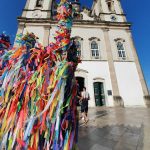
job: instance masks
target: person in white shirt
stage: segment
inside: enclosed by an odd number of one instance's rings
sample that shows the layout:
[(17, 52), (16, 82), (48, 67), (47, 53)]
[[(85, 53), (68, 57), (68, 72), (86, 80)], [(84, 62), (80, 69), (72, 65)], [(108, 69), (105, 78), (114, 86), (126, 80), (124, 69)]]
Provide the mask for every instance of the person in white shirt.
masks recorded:
[(80, 102), (81, 100), (81, 107), (82, 119), (86, 124), (88, 121), (88, 101), (90, 98), (89, 97), (89, 93), (87, 92), (85, 87), (84, 87), (82, 92), (81, 93), (81, 97)]

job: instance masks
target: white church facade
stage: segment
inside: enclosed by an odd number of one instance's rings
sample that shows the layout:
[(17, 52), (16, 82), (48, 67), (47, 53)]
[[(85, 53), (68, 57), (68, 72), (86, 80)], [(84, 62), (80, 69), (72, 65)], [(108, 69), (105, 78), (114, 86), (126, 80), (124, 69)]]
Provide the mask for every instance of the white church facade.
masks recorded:
[[(77, 40), (78, 54), (82, 60), (81, 65), (80, 63), (76, 72), (76, 77), (80, 86), (80, 90), (85, 86), (90, 95), (89, 106), (93, 107), (98, 106), (102, 106), (104, 105), (109, 107), (118, 106), (146, 106), (145, 97), (149, 95), (147, 87), (142, 71), (137, 54), (132, 37), (131, 28), (131, 24), (127, 22), (126, 18), (121, 6), (120, 0), (94, 0), (93, 4), (91, 9), (83, 8), (82, 10), (80, 7), (80, 2), (76, 0), (72, 3), (80, 14), (80, 17), (76, 18), (73, 25), (72, 32), (72, 36)], [(57, 23), (55, 19), (57, 5), (55, 0), (27, 0), (22, 16), (18, 18), (18, 22), (19, 22), (17, 34), (22, 33), (29, 32), (33, 32), (39, 37), (39, 41), (46, 46), (53, 38)]]

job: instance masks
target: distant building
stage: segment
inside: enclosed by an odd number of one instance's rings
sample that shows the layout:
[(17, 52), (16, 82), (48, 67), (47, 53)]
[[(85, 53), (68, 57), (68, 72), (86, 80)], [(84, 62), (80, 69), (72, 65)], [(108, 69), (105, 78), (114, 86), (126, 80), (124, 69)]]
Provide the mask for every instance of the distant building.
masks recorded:
[[(73, 4), (77, 11), (81, 14), (80, 17), (75, 18), (73, 27), (72, 32), (72, 37), (76, 38), (76, 41), (78, 49), (78, 54), (82, 59), (82, 63), (80, 63), (76, 72), (76, 76), (80, 86), (80, 91), (85, 85), (90, 94), (91, 99), (89, 102), (91, 107), (107, 105), (108, 106), (145, 106), (145, 101), (144, 97), (148, 95), (148, 89), (145, 82), (137, 54), (132, 37), (131, 28), (130, 30), (131, 24), (127, 22), (125, 14), (123, 12), (121, 5), (120, 0), (94, 0), (93, 4), (91, 9), (83, 8), (82, 10), (80, 7), (80, 3), (78, 0), (74, 0)], [(19, 24), (17, 33), (34, 32), (38, 36), (40, 40), (45, 46), (48, 45), (49, 41), (53, 39), (53, 35), (55, 31), (57, 23), (55, 19), (56, 16), (57, 2), (53, 0), (27, 0), (22, 16), (18, 18)]]

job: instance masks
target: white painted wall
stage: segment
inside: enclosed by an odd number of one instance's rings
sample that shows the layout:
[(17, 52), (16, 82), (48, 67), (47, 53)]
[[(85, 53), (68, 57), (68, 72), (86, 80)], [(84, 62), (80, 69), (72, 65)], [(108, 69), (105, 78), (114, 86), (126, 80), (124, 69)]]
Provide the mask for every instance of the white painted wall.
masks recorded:
[[(95, 81), (92, 79), (97, 78), (103, 78), (104, 80), (106, 103), (107, 106), (113, 106), (113, 98), (112, 96), (108, 96), (107, 91), (108, 90), (112, 90), (112, 88), (109, 69), (108, 62), (106, 61), (92, 61), (90, 57), (90, 44), (89, 38), (93, 37), (97, 37), (101, 40), (100, 43), (101, 50), (103, 53), (103, 57), (104, 55), (106, 60), (107, 59), (106, 54), (106, 44), (104, 40), (104, 36), (103, 31), (102, 29), (92, 28), (86, 27), (88, 28), (79, 27), (81, 28), (77, 27), (74, 26), (72, 32), (72, 37), (76, 36), (80, 36), (83, 40), (83, 50), (84, 60), (80, 65), (79, 63), (78, 69), (82, 69), (88, 72), (89, 73), (81, 72), (76, 72), (76, 76), (80, 76), (85, 78), (87, 90), (89, 91), (91, 99), (89, 102), (89, 106), (94, 107), (95, 105), (94, 91), (93, 84)], [(120, 95), (123, 99), (124, 100), (125, 106), (144, 106), (143, 94), (137, 70), (134, 62), (115, 62), (115, 67), (117, 78), (119, 89)], [(130, 41), (128, 41), (128, 35), (125, 30), (120, 30), (110, 29), (109, 32), (109, 36), (113, 52), (113, 57), (116, 58), (117, 56), (116, 49), (116, 45), (114, 39), (118, 38), (122, 38), (125, 39), (126, 49), (128, 51), (128, 55), (132, 61), (134, 61), (130, 44)], [(29, 32), (34, 32), (38, 37), (39, 35), (39, 40), (42, 44), (43, 43), (44, 35), (44, 27), (40, 26), (28, 26), (24, 29), (24, 33), (28, 31)], [(52, 27), (50, 31), (50, 41), (53, 41), (54, 34), (56, 29), (56, 26), (52, 26)]]
[(29, 7), (28, 5), (28, 10), (34, 10), (32, 11), (27, 11), (26, 17), (29, 18), (35, 18), (33, 14), (34, 13), (35, 13), (39, 16), (36, 18), (46, 18), (47, 16), (47, 12), (41, 11), (42, 10), (47, 10), (51, 11), (49, 10), (52, 0), (44, 0), (43, 3), (43, 7), (41, 8), (37, 8), (35, 7), (36, 5), (37, 0), (30, 0)]
[(30, 0), (30, 1), (28, 9), (32, 9), (31, 10), (35, 8), (36, 2), (38, 0)]
[(81, 12), (82, 16), (83, 16), (83, 20), (91, 20), (91, 21), (95, 19), (93, 17), (89, 17), (85, 12)]
[(116, 14), (122, 14), (122, 9), (120, 5), (120, 2), (118, 0), (114, 0), (114, 6)]
[(116, 73), (119, 89), (120, 94), (124, 101), (125, 106), (145, 106), (145, 104), (143, 98), (143, 94), (141, 85), (138, 74), (135, 63), (133, 62), (115, 62), (115, 67)]
[[(119, 86), (120, 94), (123, 98), (126, 106), (133, 106), (135, 105), (144, 106), (144, 104), (141, 86), (136, 68), (134, 63), (132, 62), (116, 62), (115, 65), (116, 73)], [(110, 75), (109, 71), (108, 62), (102, 61), (83, 61), (79, 66), (78, 68), (81, 69), (88, 71), (88, 72), (86, 76), (82, 74), (84, 73), (79, 72), (75, 74), (78, 76), (85, 77), (87, 83), (86, 84), (87, 88), (90, 93), (91, 97), (90, 106), (95, 106), (94, 92), (93, 85), (93, 79), (96, 77), (104, 78), (105, 87), (106, 105), (109, 106), (113, 106), (113, 100), (112, 95), (108, 97), (107, 92), (107, 90), (112, 90), (111, 83)], [(91, 56), (90, 49), (90, 44), (89, 38), (93, 37), (97, 37), (101, 40), (100, 43), (100, 49), (102, 53), (103, 59), (107, 59), (106, 52), (106, 44), (104, 38), (103, 30), (99, 28), (82, 27), (78, 27), (74, 26), (72, 30), (72, 37), (76, 36), (80, 36), (83, 40), (83, 60), (89, 60), (91, 59), (90, 54)], [(134, 61), (134, 60), (130, 43), (126, 30), (116, 29), (110, 29), (109, 32), (109, 36), (114, 60), (118, 60), (118, 56), (116, 44), (114, 40), (114, 39), (121, 38), (125, 40), (125, 49), (127, 53), (128, 59), (128, 61)], [(50, 37), (50, 39), (53, 39), (53, 36), (56, 28), (52, 26)], [(135, 94), (138, 90), (139, 95)], [(128, 75), (128, 72), (130, 72), (131, 76)], [(131, 85), (132, 78), (134, 80)], [(125, 90), (125, 88), (129, 89), (129, 91)], [(130, 94), (130, 91), (132, 91), (132, 94)], [(126, 85), (128, 86), (123, 86)]]
[(37, 18), (47, 18), (47, 12), (41, 12), (40, 10), (36, 10), (34, 11), (28, 11), (26, 17), (27, 18), (36, 18), (33, 16), (36, 16), (33, 14), (37, 14), (38, 17)]
[[(122, 16), (113, 14), (116, 18), (116, 22), (124, 22), (124, 20)], [(107, 21), (111, 22), (111, 16), (113, 15), (107, 14), (104, 15), (104, 20)]]
[[(116, 21), (119, 22), (124, 22), (124, 17), (120, 15), (116, 15), (115, 14), (122, 14), (122, 8), (121, 8), (119, 3), (118, 0), (114, 0), (114, 6), (115, 12), (114, 16), (115, 15), (117, 19)], [(111, 17), (112, 13), (111, 15), (110, 12), (109, 12), (106, 0), (101, 0), (102, 9), (104, 13), (106, 13), (104, 16), (104, 20), (107, 21), (111, 21)]]
[[(82, 38), (83, 38), (82, 45), (83, 47), (82, 52), (83, 56), (83, 60), (91, 60), (91, 58), (90, 43), (89, 38), (94, 37), (96, 37), (100, 39), (99, 43), (98, 43), (100, 47), (100, 55), (101, 55), (100, 59), (102, 60), (106, 60), (107, 58), (106, 51), (106, 47), (105, 43), (103, 30), (100, 28), (98, 29), (94, 27), (93, 28), (87, 27), (77, 27), (73, 26), (71, 36), (73, 37), (78, 36)], [(54, 38), (53, 38), (55, 34), (56, 27), (54, 26), (53, 25), (50, 31), (50, 40), (53, 41), (54, 41)]]
[(42, 26), (26, 26), (25, 30), (24, 28), (23, 34), (27, 33), (28, 31), (29, 33), (32, 32), (37, 36), (39, 37), (39, 40), (37, 40), (41, 43), (43, 43), (44, 37), (44, 27)]
[[(106, 104), (108, 106), (113, 106), (113, 100), (112, 96), (108, 96), (107, 94), (107, 90), (112, 90), (111, 80), (110, 78), (108, 62), (89, 61), (83, 61), (82, 63), (78, 65), (78, 69), (82, 69), (87, 71), (89, 73), (86, 73), (87, 80), (86, 80), (88, 83), (89, 84), (85, 83), (85, 84), (89, 93), (90, 93), (90, 96), (91, 100), (89, 101), (89, 105), (90, 107), (94, 107), (95, 106), (95, 102), (94, 93), (93, 83), (97, 81), (93, 80), (95, 78), (100, 77), (98, 78), (103, 78), (104, 80), (104, 88), (105, 92)], [(76, 71), (76, 76), (78, 76), (81, 74), (77, 72)], [(83, 75), (82, 77), (84, 77)]]
[[(91, 99), (89, 102), (90, 106), (94, 107), (95, 105), (94, 92), (93, 83), (97, 81), (92, 80), (95, 78), (103, 78), (104, 86), (106, 101), (106, 106), (113, 106), (113, 97), (107, 95), (107, 90), (112, 90), (109, 68), (106, 52), (106, 45), (108, 41), (105, 41), (104, 37), (104, 33), (100, 26), (90, 26), (86, 25), (82, 26), (74, 25), (72, 29), (72, 37), (78, 36), (83, 38), (82, 44), (83, 46), (82, 52), (84, 61), (80, 65), (79, 63), (78, 69), (85, 70), (83, 71), (76, 72), (76, 76), (80, 76), (85, 78), (85, 84), (90, 95)], [(136, 67), (134, 62), (134, 58), (132, 52), (132, 47), (128, 36), (129, 36), (125, 29), (119, 29), (119, 26), (118, 29), (112, 29), (112, 28), (108, 30), (113, 57), (114, 60), (118, 60), (118, 55), (116, 45), (114, 39), (121, 38), (125, 40), (125, 49), (127, 53), (128, 58), (126, 62), (115, 62), (115, 67), (120, 94), (123, 99), (126, 106), (144, 106), (143, 94), (141, 85)], [(90, 43), (89, 38), (96, 37), (100, 39), (99, 43), (100, 47), (101, 58), (99, 60), (93, 61), (91, 58)], [(27, 23), (23, 33), (30, 32), (34, 32), (39, 38), (39, 42), (43, 43), (44, 39), (44, 28), (41, 24), (37, 25)], [(50, 41), (54, 41), (54, 34), (56, 29), (56, 25), (52, 25), (50, 31), (50, 35), (49, 37)], [(102, 4), (102, 9), (104, 13), (109, 13), (107, 5), (105, 0), (101, 0)], [(121, 10), (119, 6), (119, 2), (116, 0), (114, 0), (116, 13), (120, 14)], [(34, 10), (35, 6), (36, 0), (30, 0), (30, 4), (28, 9)], [(48, 6), (51, 0), (45, 0), (43, 9), (46, 10), (48, 9)], [(40, 12), (40, 10), (36, 13), (41, 13), (41, 18), (46, 18), (47, 14), (46, 12)], [(83, 15), (84, 20), (93, 20), (85, 14), (84, 14)], [(27, 13), (27, 18), (32, 18), (33, 11)], [(104, 15), (105, 20), (110, 21), (110, 15)], [(118, 22), (123, 22), (123, 17), (118, 18)]]
[(92, 15), (94, 15), (99, 16), (100, 12), (101, 14), (101, 10), (100, 6), (101, 8), (101, 4), (100, 0), (97, 0), (97, 2), (94, 2), (92, 13)]
[[(49, 5), (52, 3), (52, 0), (45, 0), (43, 1), (43, 5), (42, 9), (44, 10), (48, 10), (49, 9)], [(35, 9), (36, 4), (37, 0), (30, 0), (29, 7), (27, 8), (31, 10)]]
[(51, 4), (52, 4), (52, 0), (44, 0), (43, 4), (43, 8), (44, 10), (48, 10), (49, 9)]
[(106, 48), (104, 39), (104, 35), (103, 30), (99, 28), (98, 30), (98, 28), (80, 27), (81, 28), (77, 27), (73, 27), (71, 36), (73, 37), (76, 36), (81, 36), (79, 37), (83, 38), (83, 60), (90, 60), (91, 58), (90, 43), (89, 38), (94, 37), (96, 37), (100, 39), (100, 41), (98, 42), (100, 49), (99, 48), (100, 52), (100, 56), (101, 55), (100, 59), (102, 60), (106, 60), (107, 59), (106, 52)]
[(131, 47), (127, 31), (126, 30), (118, 29), (110, 29), (109, 32), (109, 36), (111, 45), (112, 53), (113, 51), (113, 56), (114, 60), (118, 60), (118, 53), (116, 45), (116, 42), (114, 40), (118, 38), (124, 39), (125, 40), (124, 45), (126, 52), (127, 56), (127, 60), (134, 61), (134, 59), (132, 51), (132, 47)]

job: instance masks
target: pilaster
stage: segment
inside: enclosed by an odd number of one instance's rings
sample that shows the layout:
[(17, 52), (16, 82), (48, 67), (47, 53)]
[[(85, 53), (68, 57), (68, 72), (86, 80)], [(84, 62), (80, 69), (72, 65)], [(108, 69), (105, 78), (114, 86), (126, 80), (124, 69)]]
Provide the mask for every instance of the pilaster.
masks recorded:
[(111, 46), (109, 36), (109, 29), (107, 28), (105, 28), (103, 29), (105, 42), (106, 46), (106, 50), (107, 56), (109, 67), (110, 76), (112, 85), (113, 97), (115, 107), (116, 106), (124, 106), (123, 101), (120, 95), (119, 90), (117, 78), (116, 74), (115, 69), (113, 58)]
[(44, 26), (44, 37), (43, 42), (44, 46), (47, 46), (49, 43), (50, 29), (51, 28), (50, 25), (48, 26)]

